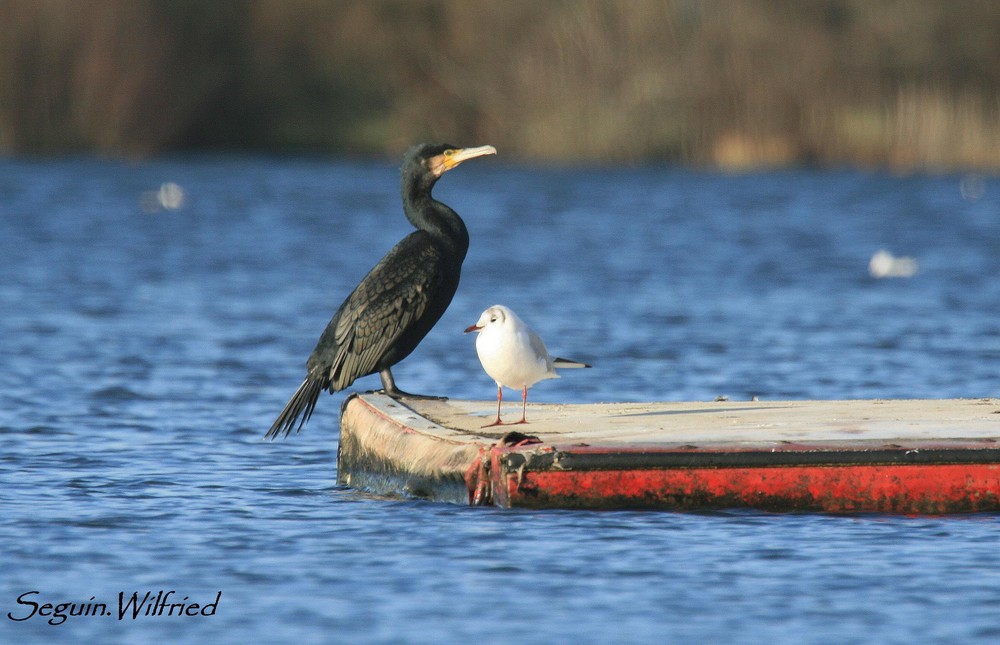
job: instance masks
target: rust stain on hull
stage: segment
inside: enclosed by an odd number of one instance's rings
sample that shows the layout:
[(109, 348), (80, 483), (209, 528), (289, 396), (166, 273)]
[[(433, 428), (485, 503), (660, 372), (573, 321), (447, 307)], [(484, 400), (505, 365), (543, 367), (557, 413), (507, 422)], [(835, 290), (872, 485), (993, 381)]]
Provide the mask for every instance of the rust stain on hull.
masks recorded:
[(503, 506), (541, 508), (656, 508), (682, 510), (749, 508), (773, 511), (878, 512), (913, 514), (944, 514), (1000, 510), (1000, 467), (993, 464), (926, 466), (848, 466), (606, 471), (551, 471), (507, 473), (499, 477), (494, 490), (495, 501)]

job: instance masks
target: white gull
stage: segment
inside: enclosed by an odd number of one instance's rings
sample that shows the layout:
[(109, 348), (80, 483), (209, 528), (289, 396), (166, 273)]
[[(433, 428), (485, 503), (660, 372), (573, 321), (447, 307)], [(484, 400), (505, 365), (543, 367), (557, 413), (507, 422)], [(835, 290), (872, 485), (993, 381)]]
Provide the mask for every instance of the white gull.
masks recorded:
[(540, 380), (560, 377), (555, 368), (588, 368), (592, 366), (580, 362), (551, 356), (540, 337), (508, 307), (495, 304), (484, 311), (476, 324), (465, 329), (465, 333), (478, 332), (476, 343), (477, 354), (485, 371), (497, 384), (497, 419), (486, 427), (504, 424), (499, 416), (502, 399), (502, 386), (522, 391), (522, 418), (518, 423), (527, 423), (525, 416), (527, 389)]

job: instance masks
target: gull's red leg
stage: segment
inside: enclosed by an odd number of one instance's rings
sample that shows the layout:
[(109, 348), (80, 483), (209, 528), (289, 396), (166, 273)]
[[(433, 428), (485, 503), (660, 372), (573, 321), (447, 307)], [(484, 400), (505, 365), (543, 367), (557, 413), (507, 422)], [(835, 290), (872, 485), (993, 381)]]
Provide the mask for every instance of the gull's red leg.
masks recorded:
[(526, 408), (527, 390), (527, 386), (524, 386), (522, 390), (522, 419), (517, 424), (527, 424), (526, 417)]
[(490, 427), (499, 425), (503, 425), (500, 415), (502, 398), (502, 388), (498, 383), (497, 390), (497, 416), (496, 420), (492, 423), (482, 427)]

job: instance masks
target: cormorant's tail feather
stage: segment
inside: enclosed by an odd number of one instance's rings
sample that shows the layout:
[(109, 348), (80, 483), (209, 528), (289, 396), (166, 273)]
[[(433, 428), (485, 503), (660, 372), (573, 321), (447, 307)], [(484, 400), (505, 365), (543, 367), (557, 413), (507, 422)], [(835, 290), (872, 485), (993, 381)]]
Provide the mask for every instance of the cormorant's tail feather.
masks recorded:
[(286, 438), (294, 429), (297, 433), (311, 416), (317, 402), (319, 395), (324, 389), (323, 383), (318, 380), (314, 380), (307, 377), (292, 396), (269, 430), (265, 435), (264, 439), (272, 439), (283, 433)]

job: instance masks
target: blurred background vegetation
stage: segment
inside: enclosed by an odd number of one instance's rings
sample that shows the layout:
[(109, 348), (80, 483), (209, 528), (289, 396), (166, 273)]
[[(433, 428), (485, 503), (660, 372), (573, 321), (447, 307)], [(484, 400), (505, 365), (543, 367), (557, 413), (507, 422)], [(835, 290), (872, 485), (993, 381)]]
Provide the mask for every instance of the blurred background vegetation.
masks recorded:
[(196, 149), (396, 155), (413, 141), (431, 139), (463, 144), (493, 143), (509, 158), (578, 163), (662, 160), (733, 168), (798, 164), (876, 166), (910, 169), (1000, 168), (1000, 3), (995, 0), (283, 0), (0, 0), (0, 154), (59, 154), (76, 151), (129, 157)]

